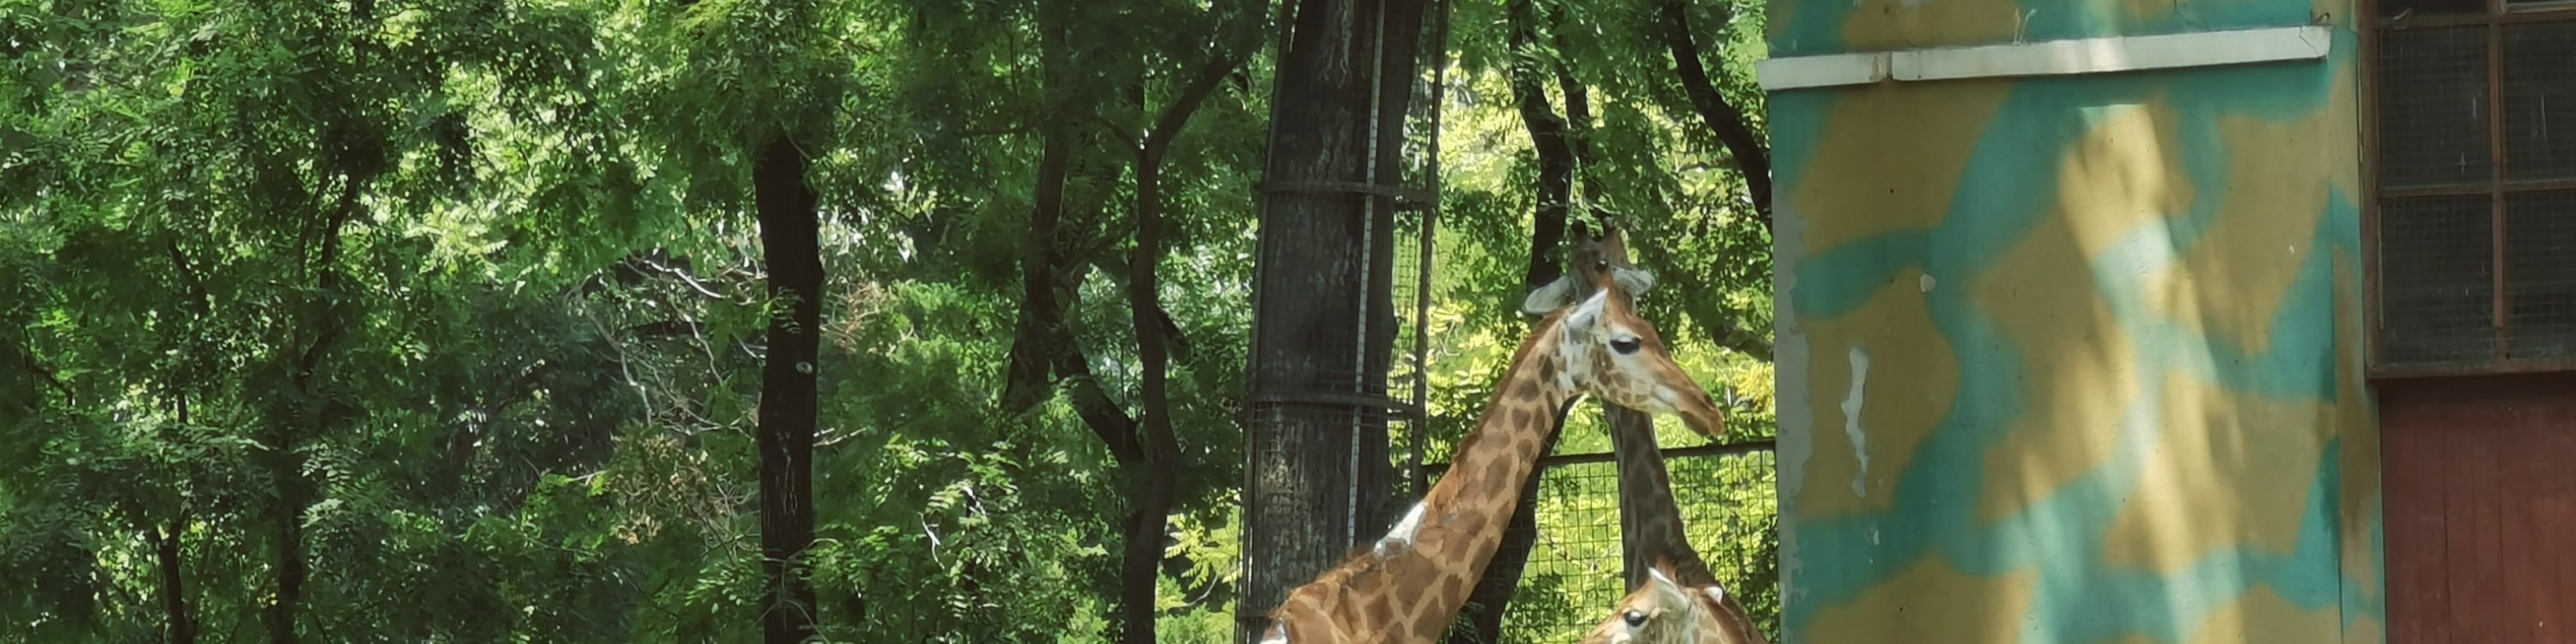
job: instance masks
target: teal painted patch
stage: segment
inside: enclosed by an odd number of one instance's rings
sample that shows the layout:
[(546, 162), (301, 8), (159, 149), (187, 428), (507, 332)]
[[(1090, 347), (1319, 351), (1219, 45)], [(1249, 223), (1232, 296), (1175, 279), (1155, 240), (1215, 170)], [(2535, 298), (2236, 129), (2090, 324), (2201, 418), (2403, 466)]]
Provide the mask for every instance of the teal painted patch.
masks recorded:
[(1822, 145), (1825, 129), (1836, 104), (1845, 93), (1838, 91), (1801, 91), (1773, 94), (1768, 97), (1768, 129), (1772, 147), (1773, 179), (1776, 187), (1774, 202), (1776, 207), (1790, 200), (1788, 186), (1800, 185), (1806, 178), (1805, 171)]
[[(1787, 20), (1776, 23), (1766, 38), (1770, 58), (1840, 53), (1845, 51), (1842, 36), (1845, 21), (1858, 4), (1852, 0), (1771, 0), (1775, 4), (1792, 6)], [(1772, 20), (1780, 20), (1781, 11), (1773, 11), (1768, 13)]]

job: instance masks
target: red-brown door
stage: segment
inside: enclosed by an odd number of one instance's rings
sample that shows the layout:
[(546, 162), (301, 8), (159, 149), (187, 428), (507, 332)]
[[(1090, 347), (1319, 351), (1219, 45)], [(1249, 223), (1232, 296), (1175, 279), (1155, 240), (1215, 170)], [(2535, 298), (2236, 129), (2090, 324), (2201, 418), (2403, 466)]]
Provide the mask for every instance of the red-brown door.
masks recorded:
[(2383, 441), (2386, 586), (2390, 644), (2576, 642), (2576, 373), (2387, 381), (2377, 384)]

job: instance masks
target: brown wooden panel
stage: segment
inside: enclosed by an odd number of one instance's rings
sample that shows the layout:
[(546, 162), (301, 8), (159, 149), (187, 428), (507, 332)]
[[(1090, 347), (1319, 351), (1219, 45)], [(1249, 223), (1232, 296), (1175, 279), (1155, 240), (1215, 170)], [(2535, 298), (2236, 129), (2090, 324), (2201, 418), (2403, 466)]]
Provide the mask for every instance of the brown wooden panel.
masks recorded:
[(2383, 455), (2409, 454), (2411, 458), (2386, 457), (2383, 466), (2383, 518), (2387, 607), (2391, 642), (2440, 642), (2439, 631), (2448, 621), (2433, 607), (2446, 607), (2446, 593), (2429, 556), (2399, 556), (2395, 553), (2432, 552), (2441, 547), (2438, 487), (2440, 458), (2426, 456), (2427, 450), (2438, 449), (2439, 443), (2422, 439), (2424, 432), (2383, 432)]
[[(2568, 552), (2568, 548), (2576, 545), (2576, 476), (2567, 475), (2562, 468), (2560, 475), (2553, 477), (2552, 498), (2548, 504), (2551, 532), (2545, 543), (2553, 546), (2548, 549), (2556, 556), (2551, 576), (2556, 583), (2553, 587), (2557, 601), (2552, 602), (2553, 627), (2549, 641), (2566, 641), (2576, 638), (2576, 553)], [(2552, 419), (2553, 430), (2545, 442), (2545, 452), (2558, 455), (2576, 454), (2576, 411), (2563, 411)]]
[(2566, 552), (2576, 545), (2576, 373), (2386, 381), (2378, 384), (2382, 429), (2389, 641), (2393, 644), (2558, 642), (2576, 638), (2576, 553)]

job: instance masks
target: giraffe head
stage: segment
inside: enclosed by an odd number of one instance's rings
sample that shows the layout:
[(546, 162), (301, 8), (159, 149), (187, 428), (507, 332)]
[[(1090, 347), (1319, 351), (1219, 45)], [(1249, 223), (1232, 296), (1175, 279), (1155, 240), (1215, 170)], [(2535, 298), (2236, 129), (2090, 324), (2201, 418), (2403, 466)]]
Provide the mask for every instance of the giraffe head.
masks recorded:
[(1678, 583), (1673, 560), (1659, 557), (1645, 581), (1623, 598), (1609, 618), (1584, 636), (1583, 644), (1769, 644), (1767, 639), (1752, 623), (1742, 606), (1716, 583), (1694, 588)]
[(1652, 325), (1636, 315), (1604, 264), (1600, 273), (1600, 283), (1591, 296), (1562, 314), (1558, 349), (1565, 359), (1569, 387), (1586, 394), (1597, 395), (1617, 405), (1653, 414), (1678, 415), (1687, 427), (1713, 441), (1721, 438), (1725, 430), (1722, 414), (1707, 392), (1675, 362)]
[(1648, 570), (1649, 578), (1621, 600), (1609, 618), (1591, 631), (1581, 640), (1583, 644), (1697, 644), (1702, 641), (1704, 616), (1707, 606), (1692, 596), (1692, 591), (1675, 582), (1669, 570), (1670, 562), (1661, 562)]

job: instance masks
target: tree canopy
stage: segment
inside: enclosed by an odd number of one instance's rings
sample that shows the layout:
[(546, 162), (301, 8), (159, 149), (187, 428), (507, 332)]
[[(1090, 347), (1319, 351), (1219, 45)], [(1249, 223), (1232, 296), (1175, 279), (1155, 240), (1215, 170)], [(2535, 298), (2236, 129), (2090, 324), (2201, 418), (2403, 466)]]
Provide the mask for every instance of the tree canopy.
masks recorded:
[[(1229, 641), (1237, 605), (1253, 252), (1283, 1), (904, 0), (0, 0), (0, 591), (0, 641), (755, 641), (765, 620), (830, 641)], [(1762, 54), (1759, 5), (1749, 0), (1462, 0), (1453, 7), (1442, 105), (1442, 191), (1430, 319), (1428, 457), (1436, 462), (1476, 418), (1524, 328), (1516, 312), (1546, 238), (1572, 222), (1621, 228), (1664, 286), (1639, 301), (1701, 380), (1744, 401), (1729, 420), (1740, 437), (1770, 436), (1768, 162), (1751, 62)], [(1769, 625), (1777, 606), (1767, 457), (1674, 470), (1748, 492), (1700, 544)], [(1514, 623), (1590, 622), (1617, 596), (1523, 593)], [(1603, 428), (1579, 417), (1557, 452), (1607, 452)], [(775, 486), (800, 487), (804, 506), (770, 505)], [(1616, 572), (1538, 569), (1532, 581)], [(1607, 494), (1608, 479), (1583, 479), (1569, 493)], [(801, 400), (775, 387), (805, 378)]]

